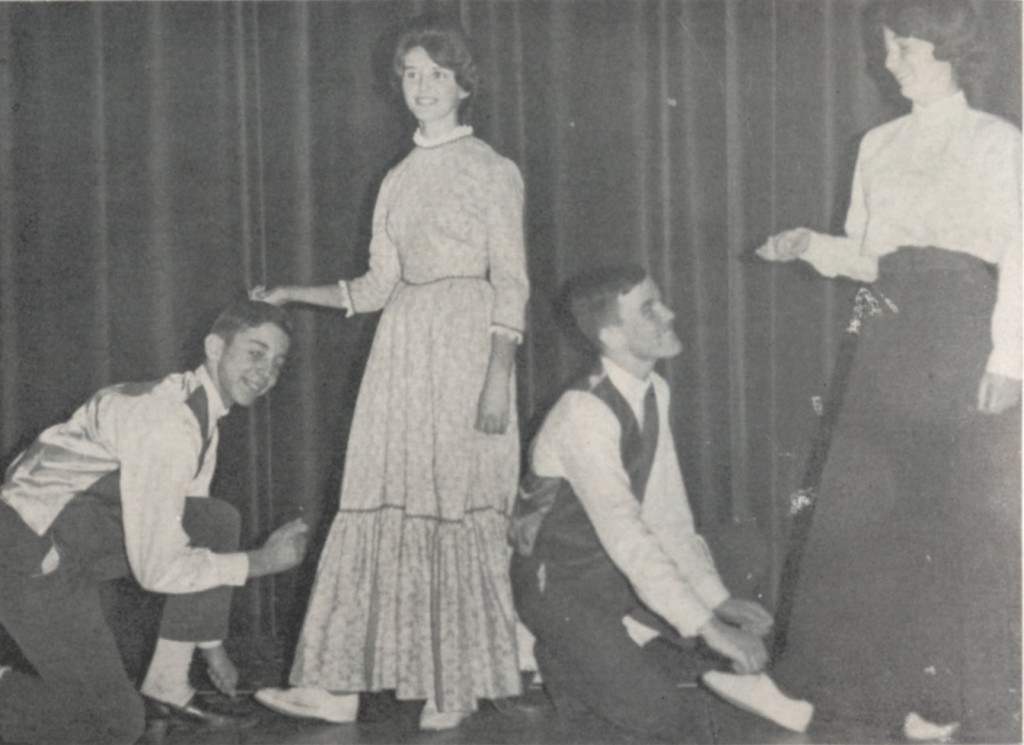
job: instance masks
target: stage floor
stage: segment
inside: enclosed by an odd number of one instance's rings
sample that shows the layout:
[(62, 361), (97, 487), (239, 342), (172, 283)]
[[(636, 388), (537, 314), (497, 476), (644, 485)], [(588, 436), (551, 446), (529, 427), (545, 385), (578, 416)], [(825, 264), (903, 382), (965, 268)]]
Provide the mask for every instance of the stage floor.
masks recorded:
[[(251, 700), (250, 693), (260, 686), (282, 684), (285, 676), (284, 654), (279, 646), (265, 640), (234, 641), (228, 644), (238, 665), (244, 692), (233, 705), (247, 716), (244, 725), (234, 729), (211, 731), (184, 725), (152, 726), (141, 743), (148, 745), (362, 745), (447, 743), (461, 745), (562, 745), (590, 743), (601, 745), (618, 743), (636, 745), (648, 741), (612, 727), (597, 718), (567, 722), (559, 718), (548, 703), (546, 695), (539, 686), (529, 685), (521, 701), (526, 705), (517, 709), (499, 701), (499, 707), (486, 701), (480, 710), (456, 729), (425, 734), (416, 728), (421, 702), (399, 702), (386, 693), (363, 696), (358, 723), (338, 725), (295, 719), (275, 714)], [(795, 743), (863, 743), (896, 741), (873, 739), (865, 732), (830, 733), (829, 737), (795, 734), (723, 702), (695, 686), (681, 690), (682, 695), (696, 697), (702, 703), (695, 709), (703, 713), (689, 737), (681, 737), (679, 742), (780, 745)], [(197, 665), (192, 682), (203, 690), (200, 695), (209, 695), (209, 686)]]

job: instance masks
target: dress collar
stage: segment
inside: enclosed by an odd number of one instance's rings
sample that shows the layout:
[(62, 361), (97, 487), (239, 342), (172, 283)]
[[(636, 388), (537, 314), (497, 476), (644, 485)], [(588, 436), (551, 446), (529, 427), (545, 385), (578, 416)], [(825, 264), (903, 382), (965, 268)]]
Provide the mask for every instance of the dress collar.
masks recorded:
[(207, 369), (205, 364), (201, 364), (197, 369), (195, 373), (201, 385), (206, 389), (209, 408), (209, 414), (212, 426), (230, 411), (224, 403), (222, 398)]
[(459, 125), (441, 136), (434, 138), (428, 138), (422, 134), (418, 127), (413, 134), (414, 143), (421, 148), (434, 148), (454, 141), (473, 134), (473, 127), (466, 125)]

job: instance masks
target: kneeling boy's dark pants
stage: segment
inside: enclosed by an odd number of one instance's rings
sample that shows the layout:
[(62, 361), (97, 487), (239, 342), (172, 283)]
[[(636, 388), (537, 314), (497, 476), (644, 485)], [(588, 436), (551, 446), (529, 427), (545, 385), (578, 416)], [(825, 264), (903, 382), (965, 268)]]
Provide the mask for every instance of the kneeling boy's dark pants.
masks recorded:
[[(100, 600), (98, 583), (129, 574), (120, 517), (94, 503), (76, 498), (63, 511), (52, 529), (61, 551), (60, 563), (54, 571), (41, 575), (40, 563), (53, 544), (50, 537), (38, 537), (6, 503), (0, 502), (0, 622), (35, 669), (35, 675), (9, 669), (0, 679), (0, 741), (7, 743), (134, 743), (144, 731), (144, 706), (125, 670), (112, 632), (106, 622)], [(182, 641), (208, 641), (226, 638), (232, 588), (222, 587), (197, 593), (167, 596), (159, 636)], [(241, 524), (237, 510), (225, 501), (207, 498), (188, 498), (182, 524), (193, 545), (221, 553), (237, 551)]]
[(601, 606), (602, 588), (583, 580), (546, 573), (543, 582), (538, 575), (540, 563), (535, 560), (516, 556), (512, 563), (512, 585), (518, 616), (536, 638), (535, 657), (549, 695), (562, 716), (589, 712), (637, 735), (672, 742), (709, 742), (713, 739), (704, 710), (703, 692), (691, 688), (698, 674), (714, 665), (693, 647), (669, 642), (661, 637), (641, 647), (629, 636), (622, 621), (623, 613)]

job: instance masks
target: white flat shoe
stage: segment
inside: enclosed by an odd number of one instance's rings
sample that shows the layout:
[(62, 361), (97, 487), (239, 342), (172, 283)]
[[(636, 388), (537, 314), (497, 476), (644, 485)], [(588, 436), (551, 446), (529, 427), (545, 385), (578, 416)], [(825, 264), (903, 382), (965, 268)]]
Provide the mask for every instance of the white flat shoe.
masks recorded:
[(334, 694), (322, 689), (313, 687), (295, 687), (291, 688), (266, 688), (258, 690), (254, 695), (255, 700), (275, 712), (289, 716), (316, 719), (332, 723), (348, 723), (356, 721), (359, 702), (358, 694)]
[(924, 741), (949, 742), (959, 727), (959, 721), (945, 724), (937, 724), (923, 718), (915, 712), (910, 712), (904, 722), (904, 736), (910, 741)]
[(812, 704), (806, 701), (791, 698), (782, 693), (766, 674), (745, 675), (733, 674), (716, 671), (709, 671), (702, 676), (703, 683), (715, 693), (725, 700), (741, 709), (768, 719), (786, 729), (801, 733), (805, 732), (813, 716), (814, 708)]
[(436, 731), (452, 729), (460, 725), (471, 713), (467, 711), (439, 711), (433, 701), (427, 700), (421, 713), (419, 725), (420, 729), (426, 731)]

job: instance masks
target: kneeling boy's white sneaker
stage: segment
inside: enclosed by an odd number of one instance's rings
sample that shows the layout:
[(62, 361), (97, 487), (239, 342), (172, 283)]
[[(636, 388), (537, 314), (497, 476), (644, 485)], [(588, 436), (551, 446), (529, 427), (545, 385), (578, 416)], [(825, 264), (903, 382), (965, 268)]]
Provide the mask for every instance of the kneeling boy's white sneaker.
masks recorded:
[(806, 731), (813, 716), (814, 708), (812, 704), (806, 701), (791, 698), (782, 693), (765, 673), (750, 675), (733, 674), (710, 670), (701, 677), (706, 686), (725, 700), (740, 708), (768, 719), (789, 730), (802, 733)]
[(937, 724), (923, 718), (915, 712), (910, 712), (904, 722), (904, 734), (907, 739), (913, 741), (926, 741), (949, 742), (959, 727), (959, 723)]
[(356, 721), (359, 702), (358, 694), (334, 694), (322, 689), (313, 687), (295, 687), (291, 688), (266, 688), (258, 690), (253, 696), (259, 703), (278, 713), (290, 716), (317, 719), (333, 723), (347, 723)]

